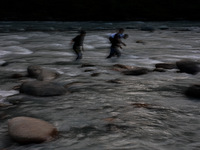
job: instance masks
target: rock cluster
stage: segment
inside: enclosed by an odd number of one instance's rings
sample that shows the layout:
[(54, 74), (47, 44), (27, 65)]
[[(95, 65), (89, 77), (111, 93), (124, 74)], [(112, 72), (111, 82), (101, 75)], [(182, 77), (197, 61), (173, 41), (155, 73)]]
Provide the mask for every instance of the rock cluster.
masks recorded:
[[(55, 138), (58, 134), (56, 127), (49, 123), (45, 121), (39, 119), (28, 117), (20, 116), (22, 117), (17, 117), (13, 118), (8, 121), (8, 131), (11, 138), (15, 141), (19, 143), (25, 144), (30, 143), (39, 143), (43, 142), (50, 141)], [(60, 75), (57, 72), (45, 69), (39, 66), (32, 65), (27, 68), (28, 76), (27, 77), (35, 78), (37, 80), (24, 82), (19, 89), (20, 93), (29, 95), (45, 97), (48, 96), (57, 96), (65, 94), (67, 90), (71, 86), (76, 83), (64, 85), (51, 81), (55, 79)], [(199, 62), (194, 61), (190, 60), (181, 60), (174, 63), (163, 63), (155, 64), (155, 69), (151, 70), (147, 68), (131, 66), (124, 65), (120, 64), (116, 64), (112, 66), (112, 70), (118, 71), (124, 75), (128, 75), (137, 76), (147, 74), (154, 71), (164, 72), (166, 70), (171, 69), (175, 69), (182, 73), (186, 73), (190, 74), (195, 75), (200, 71)], [(196, 98), (200, 98), (200, 84), (196, 84), (191, 86), (185, 91), (185, 95)], [(83, 64), (80, 68), (89, 67), (95, 67), (91, 64)], [(110, 83), (123, 83), (118, 80), (110, 80), (106, 82)], [(134, 104), (134, 106), (139, 107), (148, 107), (148, 105), (140, 104)], [(90, 76), (96, 77), (100, 74), (98, 73), (94, 73)], [(16, 75), (16, 78), (20, 78), (20, 75)]]

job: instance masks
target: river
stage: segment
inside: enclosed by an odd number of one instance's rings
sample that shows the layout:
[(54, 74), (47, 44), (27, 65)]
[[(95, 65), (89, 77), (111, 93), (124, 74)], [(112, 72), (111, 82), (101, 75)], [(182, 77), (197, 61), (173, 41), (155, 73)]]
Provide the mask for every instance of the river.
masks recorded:
[[(111, 69), (114, 64), (119, 64), (142, 67), (150, 69), (154, 69), (156, 63), (166, 63), (175, 62), (187, 58), (194, 60), (199, 60), (200, 56), (200, 22), (146, 22), (136, 21), (134, 22), (0, 22), (0, 62), (1, 66), (0, 77), (0, 102), (4, 103), (8, 97), (20, 93), (12, 87), (22, 84), (23, 80), (10, 78), (11, 74), (26, 72), (28, 66), (35, 65), (54, 70), (62, 75), (54, 81), (61, 83), (69, 83), (76, 82), (65, 95), (61, 96), (47, 97), (38, 97), (30, 96), (26, 100), (10, 106), (0, 108), (1, 119), (0, 128), (0, 149), (13, 150), (170, 150), (200, 150), (200, 103), (198, 99), (187, 98), (184, 94), (184, 90), (191, 85), (199, 82), (200, 76), (183, 73), (177, 73), (177, 70), (172, 69), (165, 72), (151, 72), (145, 75), (137, 76), (127, 76)], [(55, 140), (50, 142), (38, 144), (20, 145), (10, 140), (8, 134), (7, 123), (8, 119), (18, 116), (24, 116), (33, 117), (48, 121), (56, 126), (59, 131), (59, 137)], [(129, 34), (129, 38), (123, 41), (128, 45), (122, 49), (122, 56), (118, 58), (105, 59), (109, 52), (110, 44), (108, 40), (109, 34), (114, 33), (119, 28), (125, 28), (125, 33)], [(79, 29), (83, 29), (87, 31), (84, 43), (85, 50), (83, 53), (83, 59), (79, 61), (74, 61), (75, 57), (70, 44), (71, 39), (75, 37)], [(80, 66), (87, 63), (95, 65), (85, 68)], [(115, 83), (109, 82), (111, 80), (120, 81)], [(91, 75), (96, 73), (96, 77)]]

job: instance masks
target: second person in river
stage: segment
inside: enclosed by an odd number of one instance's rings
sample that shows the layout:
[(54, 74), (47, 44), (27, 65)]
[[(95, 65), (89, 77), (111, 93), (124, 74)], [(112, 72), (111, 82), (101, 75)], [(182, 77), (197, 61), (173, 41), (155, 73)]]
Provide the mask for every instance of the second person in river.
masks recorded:
[(82, 51), (84, 51), (83, 44), (86, 33), (85, 31), (80, 31), (80, 34), (76, 36), (76, 37), (72, 39), (71, 43), (75, 43), (73, 45), (73, 49), (76, 54), (77, 55), (76, 60), (82, 59)]

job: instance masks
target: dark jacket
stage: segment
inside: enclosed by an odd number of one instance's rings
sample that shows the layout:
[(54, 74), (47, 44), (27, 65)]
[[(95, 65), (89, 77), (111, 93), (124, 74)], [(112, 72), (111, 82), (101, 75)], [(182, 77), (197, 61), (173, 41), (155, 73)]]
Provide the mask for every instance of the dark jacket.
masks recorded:
[(112, 43), (111, 47), (115, 48), (113, 47), (119, 47), (121, 43), (121, 39), (119, 34), (115, 34), (115, 35), (111, 42)]
[(77, 36), (73, 39), (72, 40), (74, 43), (73, 47), (79, 46), (83, 46), (84, 36), (79, 35)]

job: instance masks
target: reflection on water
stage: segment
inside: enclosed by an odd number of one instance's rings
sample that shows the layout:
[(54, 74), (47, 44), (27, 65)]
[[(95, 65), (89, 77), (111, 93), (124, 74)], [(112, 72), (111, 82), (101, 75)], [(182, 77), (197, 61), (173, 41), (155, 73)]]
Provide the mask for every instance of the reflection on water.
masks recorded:
[[(62, 75), (54, 81), (63, 84), (69, 84), (68, 91), (64, 96), (47, 97), (43, 98), (25, 95), (12, 97), (12, 100), (19, 100), (18, 104), (7, 107), (0, 108), (0, 117), (1, 121), (0, 128), (0, 148), (6, 148), (10, 150), (64, 150), (68, 149), (81, 150), (102, 150), (131, 149), (145, 150), (160, 149), (170, 149), (179, 150), (198, 149), (200, 146), (199, 130), (200, 116), (199, 108), (200, 104), (197, 100), (186, 98), (182, 92), (191, 84), (198, 83), (199, 79), (199, 75), (190, 75), (183, 73), (176, 73), (176, 70), (169, 70), (165, 72), (151, 72), (145, 75), (139, 76), (126, 76), (112, 69), (113, 64), (121, 64), (133, 66), (145, 67), (149, 69), (154, 69), (156, 63), (165, 62), (174, 62), (184, 58), (199, 59), (200, 55), (199, 47), (200, 35), (198, 24), (186, 23), (179, 28), (180, 24), (161, 22), (169, 26), (169, 30), (159, 30), (160, 23), (151, 23), (150, 25), (155, 28), (155, 32), (143, 31), (140, 30), (140, 26), (146, 24), (141, 22), (113, 23), (83, 23), (82, 27), (90, 30), (85, 38), (85, 49), (82, 60), (78, 62), (74, 62), (75, 56), (71, 48), (70, 41), (77, 33), (77, 28), (73, 31), (69, 30), (69, 26), (59, 24), (60, 29), (56, 30), (56, 22), (54, 22), (54, 31), (44, 30), (42, 23), (39, 32), (32, 23), (32, 29), (25, 32), (16, 32), (20, 28), (27, 29), (28, 24), (23, 24), (17, 23), (15, 32), (10, 31), (0, 33), (0, 48), (2, 51), (0, 55), (0, 64), (7, 63), (7, 65), (1, 66), (0, 79), (0, 99), (4, 101), (8, 96), (19, 93), (11, 88), (31, 79), (26, 78), (18, 79), (9, 78), (12, 74), (21, 72), (25, 73), (28, 66), (34, 64), (47, 68), (55, 70)], [(25, 145), (18, 145), (10, 140), (7, 133), (7, 119), (11, 118), (17, 116), (26, 116), (39, 118), (48, 121), (56, 126), (60, 132), (60, 137), (56, 140), (48, 143)], [(109, 34), (114, 32), (117, 27), (129, 28), (124, 31), (129, 34), (129, 38), (123, 42), (128, 45), (122, 49), (122, 58), (117, 58), (105, 59), (109, 52), (109, 48), (110, 44), (107, 38)], [(188, 27), (190, 31), (180, 31), (180, 29)], [(74, 27), (79, 28), (80, 24), (73, 23)], [(92, 64), (87, 67), (83, 67), (82, 64)], [(105, 30), (97, 29), (101, 25)], [(52, 22), (44, 25), (52, 26)]]

